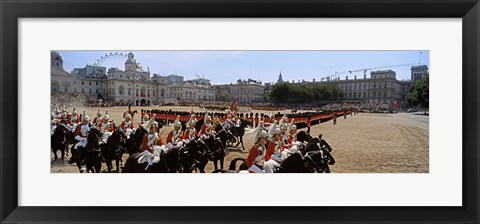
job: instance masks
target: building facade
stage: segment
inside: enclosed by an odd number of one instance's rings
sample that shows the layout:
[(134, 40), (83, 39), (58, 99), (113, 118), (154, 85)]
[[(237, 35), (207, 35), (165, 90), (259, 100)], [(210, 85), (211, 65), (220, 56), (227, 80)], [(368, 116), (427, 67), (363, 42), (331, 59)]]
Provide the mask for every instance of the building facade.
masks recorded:
[(129, 53), (123, 70), (116, 68), (111, 68), (107, 71), (106, 67), (95, 65), (87, 65), (83, 68), (75, 68), (70, 74), (63, 69), (63, 59), (57, 51), (51, 51), (51, 91), (52, 95), (61, 94), (81, 94), (89, 97), (94, 98), (100, 102), (108, 102), (120, 105), (127, 105), (131, 104), (136, 106), (160, 104), (168, 100), (215, 100), (215, 89), (211, 88), (209, 79), (202, 79), (192, 80), (188, 82), (183, 82), (183, 76), (174, 75), (166, 76), (161, 76), (154, 74), (150, 78), (150, 72), (142, 70), (137, 62), (133, 53)]
[[(348, 79), (348, 75), (344, 80), (334, 79), (331, 82), (335, 83), (344, 93), (344, 97), (346, 101), (360, 102), (370, 104), (387, 104), (391, 109), (396, 100), (397, 107), (401, 108), (407, 105), (406, 99), (406, 95), (410, 86), (421, 76), (422, 78), (428, 71), (427, 65), (422, 65), (420, 66), (413, 66), (411, 70), (412, 72), (411, 77), (417, 77), (417, 79), (403, 81), (397, 80), (395, 71), (391, 70), (372, 71), (369, 79), (365, 76), (359, 80), (355, 75), (353, 79)], [(421, 68), (421, 72), (419, 72), (419, 68)]]
[(265, 86), (263, 86), (261, 82), (254, 80), (248, 79), (250, 80), (239, 80), (234, 84), (216, 85), (214, 86), (216, 90), (218, 95), (224, 94), (229, 96), (227, 100), (235, 100), (239, 103), (262, 102), (264, 102), (265, 90)]

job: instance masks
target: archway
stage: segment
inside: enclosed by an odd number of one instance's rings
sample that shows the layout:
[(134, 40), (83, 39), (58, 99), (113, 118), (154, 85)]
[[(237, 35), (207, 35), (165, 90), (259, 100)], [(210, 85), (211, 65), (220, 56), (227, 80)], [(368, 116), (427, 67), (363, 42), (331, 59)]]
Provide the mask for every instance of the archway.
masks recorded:
[(141, 106), (145, 106), (146, 104), (146, 100), (145, 99), (141, 99), (140, 104)]
[(137, 100), (136, 99), (135, 106), (139, 106), (139, 101)]
[(55, 82), (52, 82), (51, 87), (51, 94), (54, 95), (58, 93), (59, 93), (59, 83), (57, 81), (53, 81)]

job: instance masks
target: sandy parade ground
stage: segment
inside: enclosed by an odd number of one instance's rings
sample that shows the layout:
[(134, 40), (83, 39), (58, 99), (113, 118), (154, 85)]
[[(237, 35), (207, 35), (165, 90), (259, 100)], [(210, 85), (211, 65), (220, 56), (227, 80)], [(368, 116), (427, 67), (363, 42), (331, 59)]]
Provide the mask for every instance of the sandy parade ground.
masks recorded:
[[(311, 127), (311, 133), (314, 137), (323, 132), (323, 137), (333, 149), (332, 154), (336, 161), (330, 168), (333, 173), (429, 173), (429, 117), (423, 115), (408, 113), (386, 114), (360, 113), (356, 115), (348, 116), (346, 120), (342, 117), (337, 118), (337, 125), (333, 125), (332, 121), (325, 122)], [(228, 148), (229, 153), (225, 158), (225, 169), (228, 168), (231, 160), (238, 157), (246, 158), (252, 143), (248, 135), (244, 136), (245, 152), (240, 148)], [(195, 107), (183, 107), (179, 106), (167, 107), (151, 106), (153, 107), (132, 107), (132, 111), (137, 109), (139, 113), (135, 115), (134, 120), (136, 127), (140, 122), (140, 109), (150, 109), (186, 111), (205, 111)], [(64, 161), (59, 159), (51, 164), (51, 173), (79, 173), (78, 168), (67, 163), (68, 157)], [(101, 110), (104, 115), (107, 108), (110, 117), (118, 125), (123, 121), (122, 116), (128, 107), (112, 107), (108, 108), (102, 107)], [(98, 108), (83, 108), (77, 107), (77, 112), (81, 113), (85, 109), (92, 121)], [(164, 142), (168, 133), (173, 127), (164, 126), (160, 131)], [(213, 165), (210, 161), (205, 169), (207, 173), (213, 171)], [(107, 166), (103, 163), (101, 172), (106, 172)], [(124, 153), (124, 162), (129, 154)], [(53, 161), (53, 154), (49, 148), (50, 155)], [(291, 111), (279, 111), (284, 114)], [(67, 108), (71, 114), (72, 108)]]

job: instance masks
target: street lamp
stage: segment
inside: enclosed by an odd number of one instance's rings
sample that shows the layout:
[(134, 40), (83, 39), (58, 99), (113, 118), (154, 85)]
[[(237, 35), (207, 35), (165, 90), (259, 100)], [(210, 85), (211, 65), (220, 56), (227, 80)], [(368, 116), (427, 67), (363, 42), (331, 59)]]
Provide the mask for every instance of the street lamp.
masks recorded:
[(133, 75), (128, 78), (131, 79), (133, 84), (133, 102), (131, 102), (135, 104), (135, 106), (137, 106), (135, 102), (135, 93), (136, 95), (135, 86), (135, 80), (139, 80), (140, 78), (141, 77), (137, 75)]

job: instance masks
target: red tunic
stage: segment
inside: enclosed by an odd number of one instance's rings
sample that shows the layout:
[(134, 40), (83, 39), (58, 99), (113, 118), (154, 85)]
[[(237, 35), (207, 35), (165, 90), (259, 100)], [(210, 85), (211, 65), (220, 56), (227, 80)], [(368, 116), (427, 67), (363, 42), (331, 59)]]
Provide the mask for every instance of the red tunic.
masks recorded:
[[(187, 129), (184, 133), (183, 139), (190, 139), (190, 129)], [(195, 133), (194, 134), (195, 138), (199, 137), (198, 136), (198, 131), (196, 130), (194, 130)]]
[[(203, 124), (200, 131), (200, 135), (206, 134), (206, 130), (207, 132), (206, 128), (206, 124)], [(215, 130), (213, 129), (213, 125), (211, 125), (210, 130), (210, 134), (211, 132), (211, 131)]]
[[(124, 131), (125, 129), (125, 121), (123, 121), (120, 126)], [(132, 121), (130, 121), (130, 128), (134, 128), (135, 126), (134, 127), (134, 122)]]
[[(167, 144), (173, 142), (173, 133), (174, 131), (173, 130), (169, 132), (167, 136), (166, 142)], [(180, 140), (184, 139), (183, 138), (183, 137), (180, 132)]]
[[(248, 156), (245, 162), (248, 168), (250, 168), (256, 161), (257, 157), (261, 156), (256, 144), (254, 145), (253, 145), (249, 152)], [(255, 164), (261, 168), (264, 166), (261, 164)]]
[[(143, 151), (147, 150), (151, 153), (153, 153), (153, 152), (148, 146), (148, 134), (146, 135), (144, 135), (142, 142), (141, 148), (141, 152), (145, 152)], [(164, 145), (164, 144), (159, 134), (157, 132), (156, 134), (158, 139), (158, 143), (156, 144), (160, 145)]]

